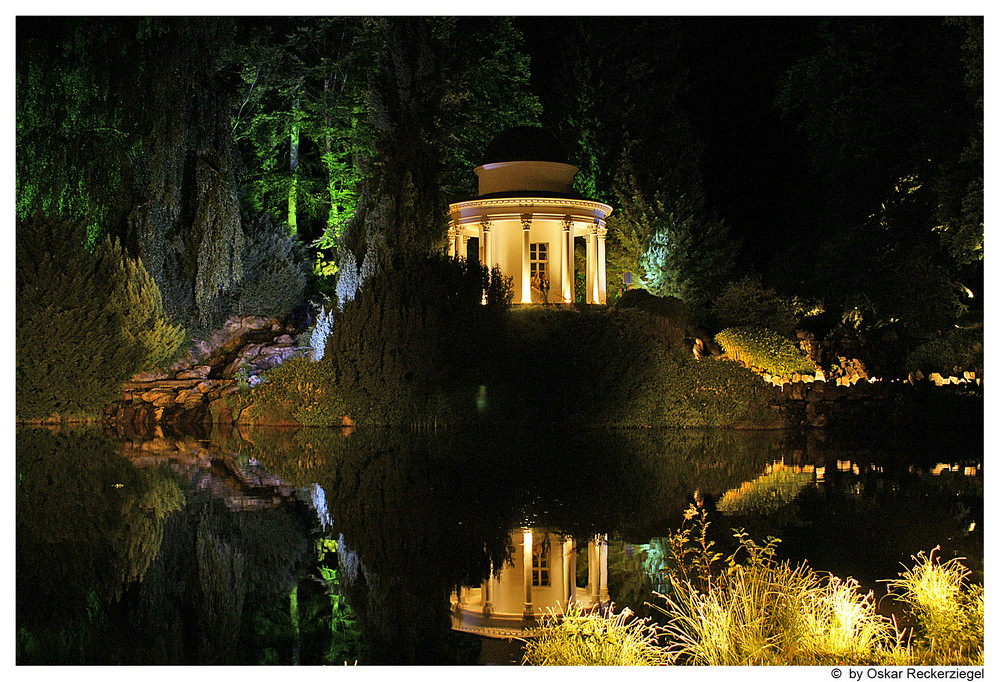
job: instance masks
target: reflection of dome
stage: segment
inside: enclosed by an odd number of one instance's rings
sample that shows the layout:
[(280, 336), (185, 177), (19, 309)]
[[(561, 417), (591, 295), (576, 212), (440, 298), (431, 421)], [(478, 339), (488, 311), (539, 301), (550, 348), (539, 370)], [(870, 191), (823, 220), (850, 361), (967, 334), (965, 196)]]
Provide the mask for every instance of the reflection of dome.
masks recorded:
[(521, 161), (540, 161), (567, 164), (568, 160), (564, 149), (551, 133), (539, 127), (520, 126), (505, 130), (497, 135), (487, 147), (482, 164)]

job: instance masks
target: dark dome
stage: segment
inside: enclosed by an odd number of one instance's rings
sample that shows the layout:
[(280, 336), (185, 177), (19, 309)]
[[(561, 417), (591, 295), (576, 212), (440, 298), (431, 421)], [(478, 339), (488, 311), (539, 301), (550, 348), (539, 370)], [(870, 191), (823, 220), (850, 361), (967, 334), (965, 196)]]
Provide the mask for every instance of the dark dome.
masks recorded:
[(505, 130), (497, 135), (487, 147), (482, 164), (518, 161), (538, 161), (568, 163), (566, 152), (553, 135), (542, 128), (530, 126), (520, 126)]

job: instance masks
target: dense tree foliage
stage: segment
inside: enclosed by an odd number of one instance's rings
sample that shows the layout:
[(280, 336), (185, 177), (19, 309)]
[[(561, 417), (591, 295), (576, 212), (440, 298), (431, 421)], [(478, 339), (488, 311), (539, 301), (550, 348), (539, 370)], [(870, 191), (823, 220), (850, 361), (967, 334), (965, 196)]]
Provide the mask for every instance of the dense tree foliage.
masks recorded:
[(365, 43), (364, 20), (358, 18), (289, 18), (248, 19), (242, 22), (239, 46), (241, 77), (241, 101), (232, 125), (245, 167), (245, 199), (255, 210), (264, 211), (310, 242), (320, 239), (324, 248), (335, 247), (346, 222), (354, 213), (356, 185), (360, 179), (359, 156), (366, 152), (369, 143), (364, 106), (367, 64), (372, 57)]
[(615, 209), (608, 221), (608, 280), (612, 299), (620, 286), (623, 272), (632, 272), (636, 284), (649, 288), (654, 294), (680, 296), (691, 303), (704, 304), (729, 278), (738, 244), (704, 201), (701, 176), (702, 145), (694, 136), (687, 107), (689, 62), (685, 59), (685, 26), (680, 19), (578, 19), (568, 20), (552, 41), (551, 94), (545, 101), (545, 120), (562, 139), (581, 170), (575, 187), (587, 196), (610, 202)]
[(907, 336), (920, 337), (948, 327), (969, 303), (968, 290), (981, 294), (982, 222), (982, 140), (981, 20), (946, 21), (932, 17), (856, 19), (824, 22), (814, 50), (789, 70), (778, 102), (786, 116), (797, 122), (805, 141), (818, 207), (777, 263), (776, 271), (790, 274), (845, 313), (856, 325), (870, 329), (895, 323)]
[(366, 25), (366, 35), (373, 56), (366, 95), (372, 154), (363, 159), (364, 180), (359, 189), (358, 211), (347, 228), (344, 244), (359, 260), (369, 239), (380, 239), (395, 258), (430, 252), (444, 245), (447, 203), (474, 195), (472, 171), (492, 137), (503, 128), (536, 122), (540, 107), (536, 97), (528, 92), (528, 60), (519, 49), (520, 37), (509, 19), (476, 17), (438, 19), (402, 17), (374, 19)]
[(397, 255), (429, 252), (442, 240), (446, 205), (472, 190), (472, 168), (496, 130), (537, 120), (540, 104), (528, 91), (528, 62), (510, 20), (490, 18), (203, 18), (21, 19), (18, 25), (18, 216), (53, 213), (86, 221), (92, 239), (107, 233), (122, 238), (131, 254), (140, 257), (163, 293), (168, 315), (201, 330), (218, 324), (245, 288), (268, 288), (272, 281), (254, 282), (257, 271), (244, 262), (255, 250), (249, 225), (261, 225), (260, 212), (325, 253), (315, 265), (320, 274), (332, 274), (344, 243), (360, 262), (370, 235), (377, 236)]
[(48, 210), (87, 221), (92, 238), (106, 234), (123, 238), (131, 254), (140, 257), (164, 295), (167, 312), (175, 320), (211, 325), (219, 295), (239, 284), (244, 243), (240, 220), (230, 116), (233, 89), (228, 71), (231, 63), (233, 20), (204, 18), (114, 19), (21, 19), (18, 24), (18, 212), (22, 217)]

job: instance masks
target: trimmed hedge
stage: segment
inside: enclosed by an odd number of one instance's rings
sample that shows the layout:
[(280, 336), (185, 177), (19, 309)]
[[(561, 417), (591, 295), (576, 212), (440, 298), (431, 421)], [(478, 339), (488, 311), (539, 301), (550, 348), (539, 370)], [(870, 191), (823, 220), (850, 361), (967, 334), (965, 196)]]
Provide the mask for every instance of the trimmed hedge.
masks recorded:
[(715, 337), (716, 342), (723, 348), (730, 357), (749, 366), (780, 377), (790, 377), (793, 373), (812, 374), (816, 371), (816, 365), (789, 340), (776, 332), (760, 327), (734, 327), (722, 330)]

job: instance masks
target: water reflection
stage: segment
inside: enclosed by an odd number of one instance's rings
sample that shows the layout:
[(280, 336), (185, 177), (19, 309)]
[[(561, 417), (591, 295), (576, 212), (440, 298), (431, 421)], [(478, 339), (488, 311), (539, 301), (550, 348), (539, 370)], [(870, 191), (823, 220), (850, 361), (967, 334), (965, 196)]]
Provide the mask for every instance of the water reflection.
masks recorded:
[(214, 478), (207, 473), (220, 464), (208, 456), (176, 453), (129, 459), (123, 452), (134, 455), (139, 443), (121, 443), (92, 429), (56, 431), (25, 429), (17, 432), (17, 614), (19, 663), (120, 664), (254, 663), (241, 648), (252, 635), (252, 619), (277, 601), (285, 601), (308, 554), (309, 516), (296, 504), (231, 504), (252, 499), (246, 492), (236, 496), (224, 483), (231, 470)]
[[(174, 663), (342, 662), (359, 655), (364, 663), (474, 662), (477, 644), (454, 634), (453, 627), (529, 626), (546, 608), (574, 599), (585, 606), (611, 600), (641, 611), (665, 562), (664, 538), (680, 524), (683, 510), (694, 501), (708, 510), (721, 552), (737, 526), (759, 538), (778, 534), (784, 556), (869, 583), (890, 577), (911, 554), (942, 544), (943, 553), (966, 555), (982, 577), (982, 440), (918, 434), (857, 434), (542, 430), (510, 428), (501, 431), (425, 432), (361, 429), (351, 432), (320, 429), (234, 431), (200, 438), (185, 436), (112, 439), (99, 434), (27, 430), (17, 433), (18, 626), (37, 640), (78, 637), (64, 660), (26, 658), (23, 662)], [(362, 630), (358, 648), (330, 642), (340, 597), (316, 577), (334, 572)], [(337, 562), (319, 566), (313, 547), (325, 538), (336, 542)]]

